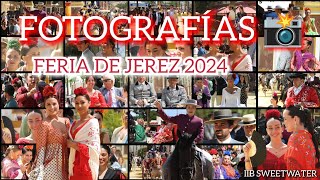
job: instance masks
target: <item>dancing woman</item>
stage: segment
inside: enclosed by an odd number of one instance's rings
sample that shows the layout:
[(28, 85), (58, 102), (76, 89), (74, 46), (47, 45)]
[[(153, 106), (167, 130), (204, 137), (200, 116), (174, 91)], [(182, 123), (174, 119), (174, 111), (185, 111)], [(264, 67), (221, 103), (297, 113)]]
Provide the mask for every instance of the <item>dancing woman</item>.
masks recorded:
[(70, 180), (76, 180), (80, 179), (85, 180), (94, 180), (98, 179), (99, 169), (100, 140), (99, 125), (98, 120), (89, 114), (90, 98), (88, 92), (85, 88), (80, 87), (74, 90), (75, 98), (75, 108), (79, 115), (80, 119), (74, 122), (69, 130), (69, 139), (67, 144), (70, 149), (69, 162), (69, 174)]

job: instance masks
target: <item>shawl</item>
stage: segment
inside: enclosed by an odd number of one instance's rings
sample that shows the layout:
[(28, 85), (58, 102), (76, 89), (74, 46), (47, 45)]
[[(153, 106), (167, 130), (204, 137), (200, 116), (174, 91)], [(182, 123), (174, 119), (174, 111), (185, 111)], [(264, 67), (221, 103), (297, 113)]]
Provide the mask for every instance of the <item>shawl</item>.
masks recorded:
[(225, 170), (228, 177), (235, 177), (236, 175), (235, 169), (231, 166), (229, 165), (225, 166), (227, 165), (222, 165), (220, 166), (224, 167)]
[[(99, 175), (99, 164), (100, 144), (100, 139), (99, 124), (97, 119), (96, 118), (92, 118), (82, 126), (76, 134), (74, 140), (71, 132), (72, 126), (69, 130), (69, 135), (70, 139), (74, 141), (87, 146), (89, 151), (89, 158), (90, 156), (89, 163), (88, 161), (91, 171), (93, 180), (94, 179), (98, 179)], [(76, 152), (76, 150), (72, 148), (70, 148), (69, 163), (69, 176), (73, 176), (73, 170)]]
[(21, 170), (20, 171), (20, 167), (16, 160), (11, 160), (7, 158), (4, 158), (1, 164), (2, 169), (1, 172), (1, 177), (6, 177), (12, 179), (21, 179), (23, 176), (23, 174)]

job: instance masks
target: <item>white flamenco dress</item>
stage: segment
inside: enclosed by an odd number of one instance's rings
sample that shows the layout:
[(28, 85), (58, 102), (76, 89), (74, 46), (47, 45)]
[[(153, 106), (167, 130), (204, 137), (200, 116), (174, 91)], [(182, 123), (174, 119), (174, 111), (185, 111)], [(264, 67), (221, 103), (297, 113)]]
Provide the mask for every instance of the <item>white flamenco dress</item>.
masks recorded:
[(231, 95), (226, 89), (225, 87), (222, 92), (222, 99), (220, 107), (246, 107), (245, 104), (241, 104), (240, 98), (241, 90), (240, 88), (236, 88), (236, 89)]

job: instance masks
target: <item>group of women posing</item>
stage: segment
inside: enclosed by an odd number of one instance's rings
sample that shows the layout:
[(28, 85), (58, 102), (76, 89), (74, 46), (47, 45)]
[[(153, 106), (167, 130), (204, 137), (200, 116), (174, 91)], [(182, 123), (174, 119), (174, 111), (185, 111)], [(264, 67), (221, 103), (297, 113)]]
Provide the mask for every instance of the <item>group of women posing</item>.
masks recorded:
[[(16, 144), (23, 144), (36, 143), (36, 153), (32, 168), (28, 174), (29, 179), (59, 179), (63, 180), (68, 179), (91, 179), (98, 179), (99, 173), (100, 136), (99, 131), (99, 122), (95, 117), (89, 114), (90, 98), (86, 89), (82, 87), (75, 89), (75, 108), (81, 118), (70, 125), (68, 118), (59, 117), (59, 105), (54, 87), (46, 86), (43, 93), (44, 95), (44, 102), (47, 116), (45, 118), (40, 110), (31, 110), (27, 116), (27, 121), (28, 125), (31, 130), (30, 134), (26, 137), (18, 139)], [(67, 148), (69, 148), (69, 156), (68, 152)]]

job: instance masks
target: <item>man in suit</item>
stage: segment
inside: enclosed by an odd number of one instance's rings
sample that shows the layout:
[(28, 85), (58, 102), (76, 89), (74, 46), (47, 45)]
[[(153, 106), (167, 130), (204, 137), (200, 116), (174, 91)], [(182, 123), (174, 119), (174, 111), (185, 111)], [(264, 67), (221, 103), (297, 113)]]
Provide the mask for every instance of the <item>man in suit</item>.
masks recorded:
[(158, 35), (158, 32), (161, 24), (163, 21), (163, 13), (160, 12), (160, 8), (158, 8), (154, 13), (153, 11), (153, 14), (154, 26), (155, 24), (154, 29), (154, 34), (157, 38)]
[(230, 134), (233, 129), (234, 125), (234, 120), (241, 119), (238, 117), (234, 117), (231, 110), (229, 109), (222, 109), (218, 111), (215, 111), (213, 115), (213, 119), (208, 121), (207, 123), (211, 123), (214, 124), (215, 138), (210, 140), (207, 140), (203, 141), (203, 144), (245, 144), (232, 138)]
[(150, 83), (146, 81), (146, 77), (144, 76), (138, 76), (138, 79), (136, 83), (132, 84), (131, 83), (129, 95), (130, 99), (130, 104), (131, 106), (135, 106), (137, 105), (140, 107), (147, 105), (148, 101), (151, 102), (151, 101), (156, 99), (156, 92), (155, 92), (153, 84)]
[(111, 107), (122, 107), (124, 104), (118, 98), (123, 96), (122, 93), (121, 89), (114, 87), (115, 80), (114, 76), (110, 75), (104, 75), (102, 79), (103, 79), (103, 85), (104, 85), (101, 89), (100, 87), (100, 91), (103, 95), (108, 106)]
[(242, 119), (239, 123), (239, 125), (243, 127), (245, 134), (245, 136), (238, 134), (236, 134), (235, 139), (236, 140), (246, 143), (250, 141), (254, 130), (256, 130), (256, 119), (254, 114), (246, 114), (248, 115), (244, 115)]
[(185, 88), (182, 86), (177, 85), (178, 83), (178, 76), (170, 76), (167, 78), (169, 82), (169, 86), (168, 87), (163, 89), (162, 91), (161, 102), (162, 107), (175, 107), (179, 104), (185, 103), (187, 100), (187, 96)]

